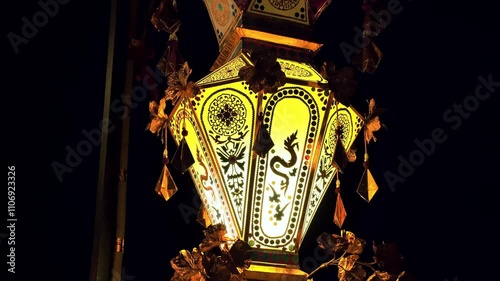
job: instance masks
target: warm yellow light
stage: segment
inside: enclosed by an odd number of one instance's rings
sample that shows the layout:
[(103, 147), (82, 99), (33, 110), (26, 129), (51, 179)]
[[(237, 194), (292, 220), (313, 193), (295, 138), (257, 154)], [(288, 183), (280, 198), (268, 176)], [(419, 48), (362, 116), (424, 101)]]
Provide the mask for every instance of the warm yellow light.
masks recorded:
[(308, 41), (275, 34), (265, 32), (257, 30), (248, 29), (240, 27), (236, 27), (236, 32), (240, 38), (247, 38), (254, 39), (267, 42), (271, 42), (275, 44), (285, 45), (286, 46), (309, 50), (313, 52), (317, 52), (321, 48), (323, 44)]
[[(230, 35), (227, 39), (211, 69), (213, 71), (218, 71), (224, 65), (235, 58), (241, 55), (243, 51), (243, 40), (248, 39), (255, 40), (261, 42), (266, 42), (275, 46), (285, 46), (288, 48), (304, 51), (308, 51), (314, 54), (324, 45), (317, 43), (300, 39), (285, 36), (242, 27), (235, 27)], [(307, 69), (309, 67), (303, 67), (303, 69)]]
[(306, 281), (307, 273), (296, 268), (282, 267), (263, 265), (253, 263), (245, 272), (245, 274), (248, 280), (255, 280), (278, 281)]
[(337, 142), (336, 127), (343, 126), (342, 142), (348, 150), (362, 127), (362, 118), (357, 112), (340, 104), (335, 105), (331, 94), (321, 88), (328, 82), (309, 64), (277, 59), (288, 80), (275, 94), (264, 94), (262, 102), (263, 123), (267, 128), (274, 143), (273, 147), (264, 157), (256, 156), (252, 150), (257, 130), (258, 98), (238, 76), (238, 69), (251, 63), (244, 53), (197, 82), (201, 93), (175, 107), (170, 116), (172, 134), (178, 143), (182, 138), (181, 130), (184, 125), (188, 131), (187, 142), (197, 162), (189, 170), (213, 223), (225, 223), (228, 227), (228, 234), (244, 239), (253, 247), (262, 250), (296, 254), (321, 200), (335, 175), (336, 171), (332, 164), (333, 154)]

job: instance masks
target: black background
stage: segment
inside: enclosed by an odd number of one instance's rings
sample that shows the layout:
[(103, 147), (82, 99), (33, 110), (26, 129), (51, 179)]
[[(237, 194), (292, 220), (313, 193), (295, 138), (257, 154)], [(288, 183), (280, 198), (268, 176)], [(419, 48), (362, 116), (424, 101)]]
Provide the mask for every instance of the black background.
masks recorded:
[[(360, 160), (349, 167), (344, 176), (344, 201), (348, 214), (344, 227), (369, 241), (397, 241), (405, 258), (408, 271), (421, 280), (490, 280), (497, 274), (499, 224), (496, 191), (498, 186), (499, 87), (454, 129), (443, 117), (444, 113), (475, 93), (479, 75), (500, 82), (499, 36), (495, 5), (469, 1), (434, 1), (430, 3), (415, 0), (400, 2), (404, 10), (392, 16), (387, 28), (375, 39), (384, 56), (375, 75), (357, 74), (359, 86), (354, 102), (358, 111), (365, 112), (365, 99), (373, 97), (386, 111), (381, 118), (389, 130), (377, 131), (378, 141), (369, 145), (373, 174), (381, 189), (369, 205), (356, 196), (355, 189), (362, 172)], [(39, 279), (72, 281), (88, 280), (91, 253), (99, 156), (98, 146), (60, 183), (50, 165), (55, 161), (63, 162), (67, 154), (66, 147), (75, 147), (84, 137), (81, 130), (94, 130), (102, 119), (108, 39), (110, 1), (84, 1), (74, 0), (65, 5), (15, 54), (7, 36), (8, 32), (21, 33), (22, 17), (30, 17), (41, 9), (35, 1), (16, 2), (2, 9), (5, 60), (3, 82), (4, 146), (6, 165), (16, 165), (16, 272), (17, 281), (26, 275)], [(169, 202), (165, 202), (152, 191), (161, 170), (161, 144), (158, 138), (143, 129), (149, 120), (147, 101), (143, 99), (131, 113), (131, 127), (126, 236), (125, 269), (132, 280), (168, 280), (173, 272), (168, 261), (181, 249), (196, 246), (202, 237), (202, 228), (191, 214), (186, 222), (180, 211), (180, 207), (196, 208), (196, 196), (188, 176), (176, 174), (181, 189)], [(193, 69), (192, 80), (205, 76), (217, 55), (217, 43), (202, 1), (179, 1), (183, 23), (179, 38), (182, 53)], [(317, 23), (316, 39), (325, 45), (318, 55), (318, 60), (333, 59), (340, 65), (347, 64), (339, 47), (340, 42), (353, 43), (355, 34), (353, 28), (362, 24), (360, 1), (334, 0)], [(406, 160), (417, 147), (414, 141), (430, 138), (435, 128), (443, 129), (447, 137), (403, 182), (396, 183), (393, 193), (383, 177), (387, 170), (397, 174), (401, 156)], [(301, 265), (311, 268), (304, 260), (315, 256), (315, 239), (322, 231), (339, 233), (333, 222), (334, 195), (331, 188), (322, 204), (301, 248)], [(115, 73), (123, 72), (127, 37), (126, 10), (121, 10), (118, 19), (119, 27)], [(161, 56), (167, 35), (149, 32), (149, 43)], [(335, 280), (335, 269), (329, 268), (319, 273), (314, 280)], [(7, 251), (6, 240), (2, 240), (0, 248), (4, 261)]]

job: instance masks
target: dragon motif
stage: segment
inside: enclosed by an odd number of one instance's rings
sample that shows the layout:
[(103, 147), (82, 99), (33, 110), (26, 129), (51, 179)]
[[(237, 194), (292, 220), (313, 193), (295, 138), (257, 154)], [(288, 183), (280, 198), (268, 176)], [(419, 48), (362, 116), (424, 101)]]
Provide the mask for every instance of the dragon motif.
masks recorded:
[(200, 181), (202, 185), (202, 187), (208, 192), (209, 190), (212, 194), (212, 198), (215, 198), (215, 193), (214, 195), (213, 187), (209, 185), (209, 186), (206, 185), (206, 181), (209, 179), (208, 175), (208, 171), (205, 164), (202, 160), (203, 160), (200, 153), (199, 149), (197, 149), (197, 159), (199, 163), (202, 167), (204, 171), (204, 173), (202, 174), (200, 174)]
[(277, 155), (273, 157), (270, 161), (270, 167), (273, 172), (277, 175), (283, 178), (280, 184), (281, 186), (281, 190), (284, 190), (285, 195), (289, 185), (289, 176), (295, 176), (296, 174), (297, 168), (293, 168), (289, 174), (284, 173), (277, 170), (280, 166), (280, 165), (286, 168), (291, 168), (296, 164), (297, 160), (297, 155), (294, 149), (295, 147), (298, 151), (298, 143), (296, 142), (297, 138), (297, 131), (285, 139), (284, 144), (285, 149), (290, 153), (290, 158), (288, 162), (281, 157)]

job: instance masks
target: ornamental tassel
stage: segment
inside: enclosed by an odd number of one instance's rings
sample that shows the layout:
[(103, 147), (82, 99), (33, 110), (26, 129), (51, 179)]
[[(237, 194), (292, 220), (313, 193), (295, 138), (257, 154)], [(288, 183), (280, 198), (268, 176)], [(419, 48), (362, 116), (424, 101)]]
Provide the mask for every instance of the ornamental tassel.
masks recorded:
[(357, 192), (365, 201), (370, 202), (373, 197), (378, 190), (378, 186), (373, 177), (368, 165), (368, 153), (365, 153), (364, 163), (363, 164), (364, 168), (365, 168), (362, 176), (357, 188)]
[(336, 200), (336, 204), (334, 214), (334, 218), (333, 220), (337, 227), (341, 228), (344, 222), (347, 215), (341, 196), (340, 191), (340, 182), (339, 177), (337, 172), (337, 176), (336, 187), (335, 192), (337, 196)]
[(155, 188), (156, 193), (162, 197), (167, 201), (178, 191), (178, 189), (174, 181), (172, 176), (167, 167), (167, 165), (169, 162), (167, 146), (167, 133), (163, 132), (165, 140), (164, 141), (165, 148), (163, 154), (163, 167), (162, 172), (158, 181)]
[(373, 177), (370, 171), (369, 166), (369, 157), (367, 149), (368, 144), (371, 139), (376, 139), (373, 135), (373, 131), (377, 131), (381, 127), (378, 115), (382, 113), (385, 109), (377, 109), (375, 102), (372, 98), (369, 103), (368, 115), (365, 119), (364, 131), (364, 150), (365, 150), (363, 163), (364, 171), (356, 191), (365, 201), (370, 202), (373, 197), (378, 190), (378, 186)]

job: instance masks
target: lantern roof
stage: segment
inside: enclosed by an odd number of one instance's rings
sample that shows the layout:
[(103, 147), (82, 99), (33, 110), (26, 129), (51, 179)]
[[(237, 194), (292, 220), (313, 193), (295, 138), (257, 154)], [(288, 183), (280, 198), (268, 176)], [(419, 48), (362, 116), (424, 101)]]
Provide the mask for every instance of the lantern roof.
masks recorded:
[[(203, 0), (214, 29), (219, 48), (220, 54), (210, 70), (214, 70), (233, 58), (246, 47), (251, 49), (252, 45), (271, 45), (275, 48), (284, 48), (285, 52), (278, 55), (300, 61), (310, 61), (312, 57), (322, 46), (321, 44), (313, 43), (313, 28), (314, 24), (326, 7), (330, 4), (331, 0), (238, 0)], [(300, 57), (291, 57), (286, 53), (300, 54)]]
[[(201, 88), (234, 82), (235, 81), (240, 81), (241, 79), (238, 74), (239, 70), (244, 66), (253, 65), (251, 61), (248, 53), (242, 53), (222, 66), (213, 71), (201, 79), (196, 84)], [(298, 84), (308, 85), (317, 87), (322, 86), (326, 87), (329, 82), (320, 75), (312, 66), (304, 62), (299, 62), (281, 58), (278, 58), (277, 61), (280, 65), (288, 80)]]

